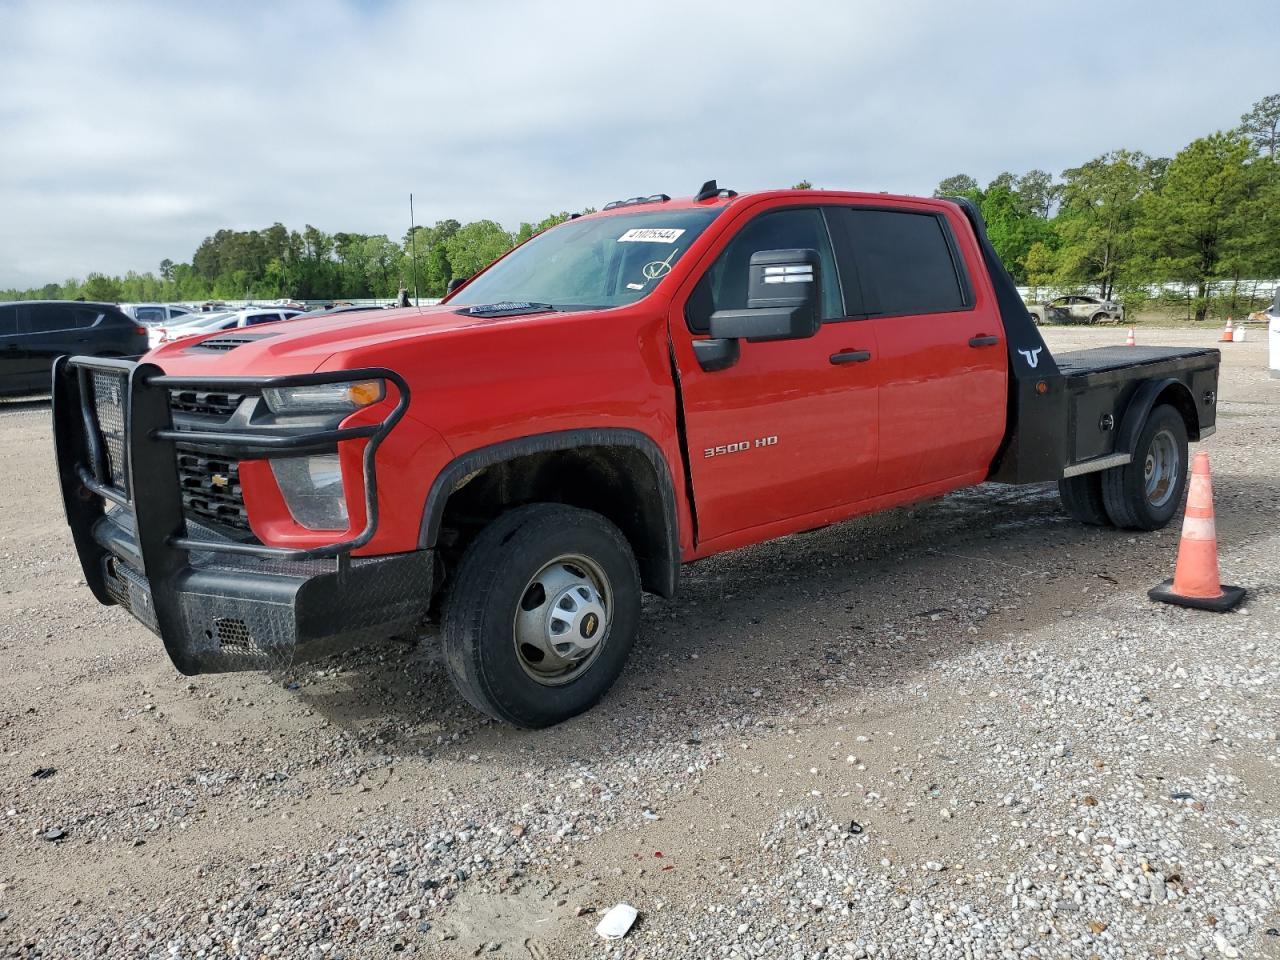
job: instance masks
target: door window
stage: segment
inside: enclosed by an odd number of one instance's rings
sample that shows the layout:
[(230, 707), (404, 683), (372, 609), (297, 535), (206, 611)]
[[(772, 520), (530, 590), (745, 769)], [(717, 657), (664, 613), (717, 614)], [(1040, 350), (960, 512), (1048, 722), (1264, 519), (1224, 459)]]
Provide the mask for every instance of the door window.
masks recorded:
[(74, 323), (75, 329), (85, 329), (95, 326), (104, 315), (103, 311), (96, 308), (88, 307), (78, 307), (73, 310)]
[(858, 305), (851, 304), (850, 313), (875, 316), (911, 315), (964, 310), (972, 305), (967, 278), (958, 262), (950, 234), (942, 218), (934, 214), (893, 210), (848, 208), (839, 219), (856, 269), (857, 290), (848, 298), (859, 300)]
[(0, 336), (13, 335), (17, 333), (17, 315), (16, 308), (12, 307), (0, 307)]
[(165, 309), (162, 307), (139, 307), (135, 309), (135, 316), (138, 321), (144, 323), (149, 323), (160, 322), (166, 319)]
[(35, 334), (74, 329), (76, 328), (75, 306), (56, 304), (33, 304), (18, 307), (18, 332), (26, 334)]
[(743, 226), (697, 284), (686, 306), (686, 320), (691, 330), (700, 334), (708, 332), (711, 314), (717, 310), (746, 309), (750, 259), (753, 253), (768, 250), (805, 248), (818, 250), (821, 262), (822, 319), (838, 318), (844, 313), (835, 261), (824, 217), (819, 208), (787, 208), (764, 213)]

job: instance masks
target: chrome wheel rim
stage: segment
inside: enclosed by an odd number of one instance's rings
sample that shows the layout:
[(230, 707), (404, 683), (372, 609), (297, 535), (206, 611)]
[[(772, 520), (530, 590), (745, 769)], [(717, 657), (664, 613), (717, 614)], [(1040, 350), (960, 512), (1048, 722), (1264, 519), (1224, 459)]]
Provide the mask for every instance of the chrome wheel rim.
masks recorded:
[(613, 598), (609, 580), (597, 563), (581, 555), (563, 555), (547, 563), (531, 578), (521, 594), (513, 621), (513, 635), (517, 659), (527, 675), (540, 684), (555, 686), (569, 682), (588, 671), (606, 645), (610, 633)]
[(1165, 430), (1158, 433), (1153, 437), (1146, 456), (1144, 466), (1144, 477), (1146, 498), (1150, 505), (1157, 508), (1164, 506), (1174, 494), (1178, 484), (1180, 475), (1180, 465), (1177, 445), (1171, 433)]

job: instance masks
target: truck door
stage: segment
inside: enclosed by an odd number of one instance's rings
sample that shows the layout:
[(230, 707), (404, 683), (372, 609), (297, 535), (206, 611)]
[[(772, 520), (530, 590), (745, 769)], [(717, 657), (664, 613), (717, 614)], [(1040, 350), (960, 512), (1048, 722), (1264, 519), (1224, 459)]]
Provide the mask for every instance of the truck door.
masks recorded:
[(882, 495), (955, 478), (957, 487), (985, 475), (1003, 435), (1007, 410), (1007, 365), (1003, 326), (985, 278), (972, 279), (948, 218), (938, 209), (905, 206), (847, 207), (832, 215), (838, 243), (852, 261), (862, 304), (856, 308), (872, 319), (879, 354), (877, 368), (880, 387), (878, 421), (880, 444), (875, 491)]
[[(824, 209), (819, 206), (774, 205), (740, 223), (719, 250), (707, 256), (674, 299), (669, 326), (679, 378), (699, 536), (702, 543), (748, 528), (818, 513), (868, 496), (875, 477), (877, 450), (877, 391), (873, 358), (877, 352), (871, 323), (844, 322), (845, 309)], [(799, 340), (741, 343), (738, 360), (723, 370), (704, 371), (693, 353), (692, 340), (706, 338), (712, 311), (746, 307), (749, 258), (759, 250), (814, 248), (821, 257), (820, 280), (824, 322), (815, 336)]]

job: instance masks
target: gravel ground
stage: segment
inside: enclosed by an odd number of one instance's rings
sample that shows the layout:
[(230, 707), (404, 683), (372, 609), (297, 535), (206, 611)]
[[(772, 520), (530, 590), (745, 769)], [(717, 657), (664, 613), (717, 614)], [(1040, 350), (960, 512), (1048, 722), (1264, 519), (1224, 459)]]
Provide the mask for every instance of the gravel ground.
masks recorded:
[[(1144, 591), (1172, 573), (1178, 529), (1143, 535), (1080, 527), (1062, 514), (1052, 487), (987, 487), (711, 559), (686, 569), (678, 602), (647, 602), (641, 636), (620, 686), (591, 714), (546, 732), (518, 732), (480, 720), (447, 685), (432, 638), (332, 659), (280, 682), (253, 674), (181, 678), (154, 638), (121, 611), (97, 606), (80, 582), (52, 479), (47, 402), (0, 403), (0, 480), (10, 492), (0, 525), (0, 646), (7, 672), (0, 708), (0, 955), (20, 957), (475, 957), (515, 958), (1280, 957), (1280, 470), (1280, 381), (1267, 378), (1264, 342), (1226, 347), (1217, 436), (1210, 440), (1224, 577), (1251, 590), (1245, 606), (1224, 617), (1149, 603)], [(594, 932), (602, 912), (623, 900), (641, 913), (626, 939), (608, 944)], [(1121, 342), (1123, 330), (1048, 330), (1053, 348)], [(1140, 330), (1144, 343), (1208, 344), (1215, 332)]]

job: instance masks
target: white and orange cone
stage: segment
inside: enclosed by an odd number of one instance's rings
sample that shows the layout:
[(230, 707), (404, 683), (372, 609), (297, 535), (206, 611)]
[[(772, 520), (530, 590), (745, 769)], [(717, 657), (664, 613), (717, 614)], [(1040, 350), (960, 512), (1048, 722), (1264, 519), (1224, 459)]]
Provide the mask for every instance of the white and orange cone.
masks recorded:
[(1234, 342), (1232, 317), (1228, 317), (1226, 320), (1226, 324), (1218, 342)]
[(1215, 521), (1208, 453), (1200, 452), (1194, 456), (1181, 537), (1174, 578), (1148, 591), (1151, 599), (1183, 606), (1219, 612), (1230, 610), (1242, 600), (1246, 592), (1244, 588), (1220, 584)]
[(1125, 345), (1131, 347), (1136, 346), (1135, 330), (1132, 326), (1128, 328), (1126, 341)]

